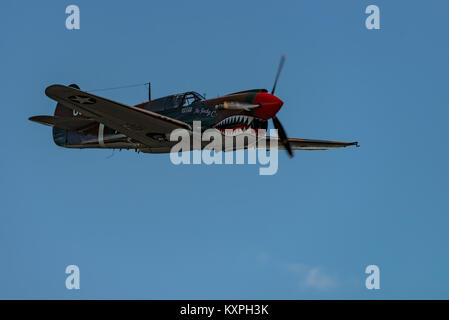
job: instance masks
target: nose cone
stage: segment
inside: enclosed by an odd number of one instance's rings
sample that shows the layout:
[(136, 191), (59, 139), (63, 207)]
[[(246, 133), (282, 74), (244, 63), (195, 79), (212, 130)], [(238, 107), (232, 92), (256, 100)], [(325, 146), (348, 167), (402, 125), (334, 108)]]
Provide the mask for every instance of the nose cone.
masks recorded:
[(277, 112), (279, 111), (283, 104), (283, 101), (278, 98), (272, 94), (264, 92), (259, 92), (256, 96), (253, 103), (261, 106), (258, 108), (254, 108), (254, 112), (257, 117), (266, 120), (268, 120), (276, 115)]

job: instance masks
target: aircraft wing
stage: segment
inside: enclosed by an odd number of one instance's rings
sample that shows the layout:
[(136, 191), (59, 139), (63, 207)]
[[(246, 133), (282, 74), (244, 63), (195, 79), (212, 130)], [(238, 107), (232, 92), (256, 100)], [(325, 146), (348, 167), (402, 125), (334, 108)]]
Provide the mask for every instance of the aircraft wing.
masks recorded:
[[(223, 151), (229, 151), (242, 149), (255, 148), (253, 147), (261, 148), (265, 145), (267, 150), (274, 149), (274, 148), (270, 146), (270, 139), (272, 144), (277, 140), (277, 149), (281, 150), (285, 150), (285, 147), (280, 142), (278, 137), (271, 137), (267, 136), (261, 137), (256, 137), (251, 134), (245, 136), (248, 137), (248, 140), (243, 140), (245, 143), (238, 147), (235, 138), (231, 137), (223, 137)], [(359, 146), (357, 142), (345, 142), (322, 140), (305, 139), (295, 138), (289, 138), (289, 140), (292, 150), (325, 150), (329, 149), (346, 147), (351, 146)], [(230, 148), (225, 148), (225, 140), (229, 140), (229, 145), (233, 146)], [(234, 139), (232, 143), (230, 139)]]
[(168, 134), (173, 130), (179, 128), (192, 129), (187, 123), (136, 107), (130, 106), (91, 94), (74, 88), (61, 85), (52, 85), (47, 88), (45, 92), (48, 97), (60, 103), (69, 108), (77, 111), (81, 113), (85, 116), (116, 130), (137, 141), (147, 146), (159, 146), (160, 142), (154, 138), (155, 135)]
[[(289, 138), (288, 140), (291, 146), (292, 150), (324, 150), (352, 146), (359, 146), (357, 142), (343, 142), (335, 141), (321, 140), (305, 139), (293, 138)], [(279, 149), (285, 150), (285, 147), (278, 141)]]

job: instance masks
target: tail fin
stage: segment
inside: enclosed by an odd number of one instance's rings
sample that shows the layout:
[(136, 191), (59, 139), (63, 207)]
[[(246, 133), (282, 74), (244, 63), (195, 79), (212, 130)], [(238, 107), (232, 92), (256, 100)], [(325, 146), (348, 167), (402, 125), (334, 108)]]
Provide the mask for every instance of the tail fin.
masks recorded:
[[(53, 135), (53, 139), (56, 145), (60, 146), (64, 146), (68, 144), (68, 130), (54, 126), (52, 131)], [(55, 117), (68, 118), (73, 118), (74, 116), (78, 116), (78, 114), (71, 109), (64, 106), (60, 103), (58, 102), (55, 109), (54, 114)], [(70, 84), (69, 87), (80, 89), (79, 85), (74, 84)]]
[[(44, 115), (32, 116), (28, 120), (41, 124), (53, 127), (53, 140), (57, 145), (62, 147), (81, 143), (85, 139), (88, 134), (92, 135), (92, 133), (84, 133), (84, 130), (87, 130), (99, 124), (94, 120), (90, 119), (75, 111), (59, 103), (58, 102), (53, 116)], [(78, 89), (80, 88), (75, 84), (69, 86)]]

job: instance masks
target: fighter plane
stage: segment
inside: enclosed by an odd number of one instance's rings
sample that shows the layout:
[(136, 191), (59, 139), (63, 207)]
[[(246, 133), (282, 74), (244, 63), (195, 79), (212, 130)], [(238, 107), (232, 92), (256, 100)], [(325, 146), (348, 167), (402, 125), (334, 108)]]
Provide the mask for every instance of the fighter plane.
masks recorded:
[[(288, 137), (277, 115), (284, 102), (274, 95), (279, 77), (286, 57), (282, 56), (271, 92), (265, 89), (254, 89), (236, 92), (211, 99), (206, 99), (201, 95), (192, 91), (176, 94), (152, 100), (150, 85), (148, 102), (132, 106), (104, 98), (82, 90), (75, 84), (67, 86), (57, 84), (46, 87), (45, 94), (58, 103), (53, 116), (33, 116), (28, 120), (53, 127), (53, 140), (59, 146), (69, 148), (133, 149), (147, 153), (169, 153), (176, 142), (170, 140), (170, 133), (177, 128), (192, 131), (194, 121), (201, 121), (201, 131), (212, 128), (219, 130), (223, 137), (251, 132), (266, 132), (270, 118), (278, 132), (278, 137), (266, 136), (262, 139), (277, 139), (279, 149), (285, 149), (292, 158), (294, 150), (323, 150), (351, 146), (358, 146), (358, 142), (345, 142), (292, 138)], [(247, 144), (239, 147), (245, 149), (251, 147)], [(235, 146), (232, 150), (217, 150), (220, 151), (232, 151), (237, 150)], [(200, 148), (204, 148), (207, 143), (202, 143)], [(264, 144), (269, 148), (270, 144)]]

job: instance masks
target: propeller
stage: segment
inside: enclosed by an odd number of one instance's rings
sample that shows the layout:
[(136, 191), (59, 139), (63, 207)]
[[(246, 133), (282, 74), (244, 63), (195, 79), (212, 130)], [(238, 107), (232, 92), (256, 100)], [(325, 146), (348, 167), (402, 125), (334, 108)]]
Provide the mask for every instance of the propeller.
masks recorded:
[(277, 84), (278, 80), (286, 58), (285, 54), (284, 53), (281, 57), (281, 59), (278, 68), (274, 84), (272, 89), (271, 94), (274, 94)]
[(272, 118), (275, 129), (277, 128), (280, 141), (282, 144), (286, 149), (288, 153), (290, 158), (293, 158), (294, 154), (293, 153), (285, 131), (281, 123), (277, 117), (275, 116)]
[[(289, 143), (287, 135), (279, 119), (275, 116), (272, 118), (274, 127), (278, 130), (279, 139), (282, 144), (286, 149), (291, 159), (293, 156), (293, 154), (290, 143)], [(284, 64), (286, 56), (283, 54), (280, 61), (275, 80), (271, 93), (272, 94), (274, 94), (280, 74)]]

